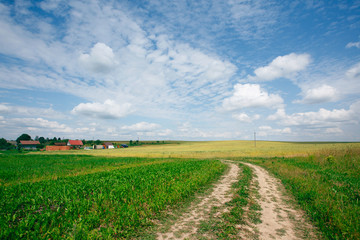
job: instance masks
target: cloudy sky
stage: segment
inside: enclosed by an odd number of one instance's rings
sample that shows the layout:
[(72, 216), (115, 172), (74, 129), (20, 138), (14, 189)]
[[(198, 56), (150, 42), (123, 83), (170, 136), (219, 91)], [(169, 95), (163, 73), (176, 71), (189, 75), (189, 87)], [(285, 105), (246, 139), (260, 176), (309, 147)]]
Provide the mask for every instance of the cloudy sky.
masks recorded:
[(55, 0), (43, 1), (13, 0), (0, 2), (0, 137), (15, 139), (23, 132), (35, 136), (87, 139), (128, 140), (132, 139), (171, 140), (200, 140), (253, 139), (254, 131), (260, 140), (306, 141), (360, 141), (360, 1), (338, 1), (206, 0), (187, 1), (147, 0), (130, 1), (122, 0), (107, 1)]

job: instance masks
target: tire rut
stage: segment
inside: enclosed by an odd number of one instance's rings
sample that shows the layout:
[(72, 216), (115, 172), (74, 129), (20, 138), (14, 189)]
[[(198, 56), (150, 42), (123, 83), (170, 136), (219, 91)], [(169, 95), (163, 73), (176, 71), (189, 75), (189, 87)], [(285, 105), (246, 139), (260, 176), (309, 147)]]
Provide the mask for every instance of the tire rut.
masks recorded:
[(256, 225), (251, 226), (257, 234), (259, 239), (282, 239), (286, 240), (291, 239), (317, 239), (318, 237), (314, 231), (314, 227), (305, 219), (305, 215), (303, 211), (294, 208), (289, 202), (290, 198), (283, 194), (284, 188), (280, 181), (272, 176), (263, 168), (249, 163), (242, 163), (250, 167), (254, 170), (255, 178), (257, 179), (259, 188), (258, 191), (260, 196), (259, 203), (261, 207), (261, 223)]
[(178, 240), (189, 239), (197, 239), (195, 236), (200, 225), (201, 221), (208, 219), (211, 210), (215, 207), (219, 207), (219, 212), (216, 214), (220, 214), (227, 210), (223, 207), (226, 202), (230, 201), (232, 198), (231, 188), (233, 183), (237, 181), (240, 169), (237, 164), (226, 162), (223, 163), (228, 164), (229, 168), (228, 172), (225, 174), (219, 182), (215, 184), (213, 189), (210, 195), (205, 196), (201, 197), (200, 203), (196, 204), (190, 206), (189, 211), (181, 216), (171, 227), (168, 232), (164, 233), (157, 233), (157, 240), (174, 239)]

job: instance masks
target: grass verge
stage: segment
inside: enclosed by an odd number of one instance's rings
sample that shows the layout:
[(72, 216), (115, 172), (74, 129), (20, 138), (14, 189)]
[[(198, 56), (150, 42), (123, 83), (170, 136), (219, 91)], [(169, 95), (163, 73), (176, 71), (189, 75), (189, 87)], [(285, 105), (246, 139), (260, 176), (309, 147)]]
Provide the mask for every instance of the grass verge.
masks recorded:
[(306, 157), (257, 159), (253, 160), (247, 159), (241, 159), (243, 160), (255, 163), (264, 167), (274, 174), (281, 180), (284, 185), (295, 197), (301, 208), (305, 210), (310, 217), (314, 225), (318, 227), (324, 237), (328, 239), (360, 239), (360, 149), (349, 148), (347, 151), (324, 151), (314, 155), (310, 155)]

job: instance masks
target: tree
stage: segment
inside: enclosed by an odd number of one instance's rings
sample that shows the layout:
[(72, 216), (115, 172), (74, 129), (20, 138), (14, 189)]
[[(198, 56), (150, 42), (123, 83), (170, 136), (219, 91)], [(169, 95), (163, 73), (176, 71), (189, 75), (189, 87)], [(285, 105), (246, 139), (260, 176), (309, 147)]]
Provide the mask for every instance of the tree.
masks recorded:
[(23, 134), (16, 139), (16, 142), (19, 144), (21, 140), (31, 140), (31, 136), (27, 134), (23, 133), (25, 134)]
[(39, 139), (38, 139), (41, 144), (44, 144), (45, 142), (45, 138), (43, 137), (39, 137)]
[(9, 149), (13, 148), (12, 144), (9, 143), (5, 140), (7, 139), (1, 138), (0, 139), (0, 149)]

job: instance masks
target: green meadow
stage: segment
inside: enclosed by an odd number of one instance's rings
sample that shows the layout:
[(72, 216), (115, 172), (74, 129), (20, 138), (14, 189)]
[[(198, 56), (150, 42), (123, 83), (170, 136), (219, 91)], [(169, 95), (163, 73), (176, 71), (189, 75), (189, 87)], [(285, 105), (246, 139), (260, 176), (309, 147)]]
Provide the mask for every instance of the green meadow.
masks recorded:
[[(306, 211), (314, 225), (320, 230), (325, 239), (360, 239), (360, 233), (360, 189), (360, 143), (306, 143), (257, 141), (256, 145), (251, 141), (216, 141), (212, 142), (172, 142), (160, 145), (144, 145), (125, 149), (60, 151), (50, 152), (5, 152), (0, 155), (0, 239), (116, 239), (141, 238), (141, 233), (152, 226), (167, 212), (192, 200), (196, 193), (210, 187), (226, 170), (226, 165), (219, 160), (226, 159), (257, 164), (265, 168), (282, 181), (288, 192), (294, 196), (300, 207)], [(245, 174), (241, 184), (249, 184), (249, 175)], [(242, 186), (241, 191), (247, 194), (246, 186)]]

